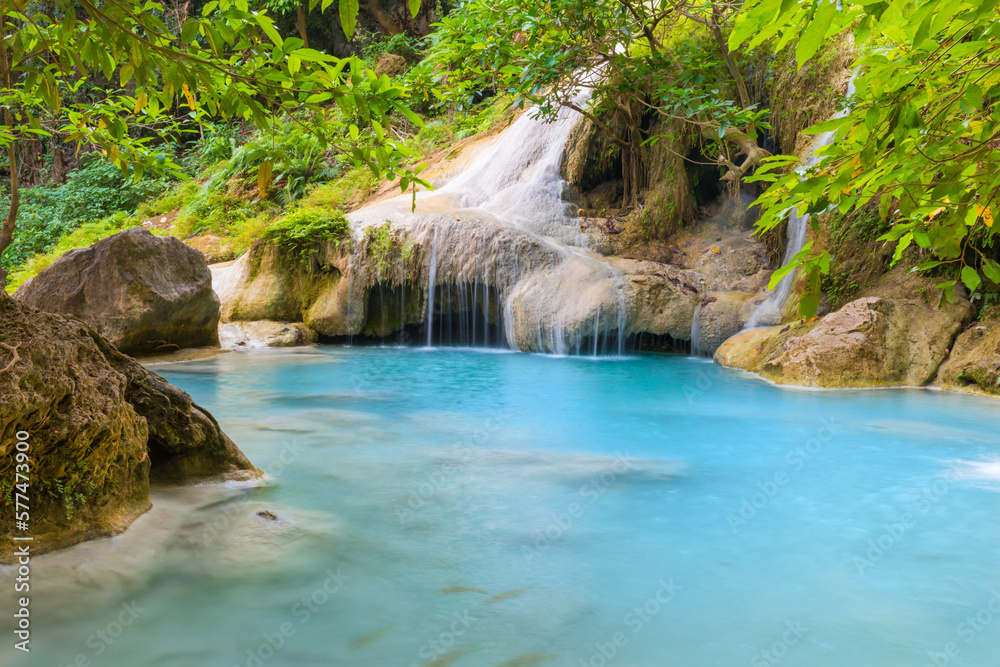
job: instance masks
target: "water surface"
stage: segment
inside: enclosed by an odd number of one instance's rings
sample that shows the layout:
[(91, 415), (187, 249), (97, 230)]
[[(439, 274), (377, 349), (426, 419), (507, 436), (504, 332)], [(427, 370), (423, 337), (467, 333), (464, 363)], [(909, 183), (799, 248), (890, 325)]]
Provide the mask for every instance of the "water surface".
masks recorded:
[(155, 508), (123, 536), (36, 561), (33, 653), (20, 656), (6, 640), (0, 650), (2, 665), (71, 665), (82, 656), (93, 665), (227, 667), (238, 665), (455, 667), (788, 665), (878, 667), (938, 665), (994, 666), (1000, 653), (1000, 404), (972, 397), (927, 391), (812, 392), (783, 390), (699, 360), (654, 356), (594, 360), (484, 351), (330, 347), (226, 354), (215, 359), (155, 368), (209, 410), (269, 479), (262, 485), (205, 486), (155, 492)]

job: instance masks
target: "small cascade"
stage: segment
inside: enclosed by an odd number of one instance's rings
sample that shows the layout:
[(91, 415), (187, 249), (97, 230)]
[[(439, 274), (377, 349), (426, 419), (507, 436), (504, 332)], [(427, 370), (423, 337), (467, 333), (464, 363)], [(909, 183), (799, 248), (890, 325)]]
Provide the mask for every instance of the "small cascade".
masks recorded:
[(700, 318), (702, 306), (701, 300), (699, 301), (695, 308), (692, 321), (691, 334), (691, 356), (698, 357), (703, 356), (700, 344), (701, 328)]
[(433, 322), (435, 303), (435, 298), (437, 266), (437, 254), (438, 236), (439, 230), (435, 227), (433, 239), (431, 243), (431, 252), (429, 266), (428, 295), (427, 322), (427, 346), (430, 347), (433, 341)]
[[(782, 311), (793, 285), (797, 271), (792, 271), (783, 278), (763, 302), (756, 308), (747, 322), (745, 329), (749, 329), (780, 324), (782, 320)], [(787, 245), (781, 266), (788, 264), (804, 247), (808, 230), (810, 215), (800, 215), (794, 210), (789, 217), (787, 224)], [(813, 167), (822, 157), (817, 153), (823, 148), (832, 144), (836, 135), (831, 131), (821, 135), (815, 140), (810, 156), (807, 160), (804, 168)], [(847, 86), (846, 97), (851, 98), (855, 91), (853, 75)], [(833, 118), (842, 117), (847, 112), (840, 111)]]

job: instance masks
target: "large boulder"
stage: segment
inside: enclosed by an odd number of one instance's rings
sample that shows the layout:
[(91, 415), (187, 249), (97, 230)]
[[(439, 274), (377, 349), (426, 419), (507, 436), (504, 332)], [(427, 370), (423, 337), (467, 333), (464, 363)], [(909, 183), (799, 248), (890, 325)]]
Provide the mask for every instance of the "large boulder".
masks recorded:
[(976, 393), (989, 396), (1000, 396), (1000, 307), (994, 307), (982, 315), (979, 321), (975, 322), (956, 339), (949, 357), (941, 366), (935, 384), (946, 389)]
[(958, 297), (951, 304), (938, 308), (919, 298), (900, 298), (868, 296), (851, 302), (813, 323), (757, 329), (742, 332), (723, 343), (714, 356), (718, 363), (759, 373), (764, 377), (777, 383), (819, 387), (908, 386), (924, 385), (932, 381), (957, 335), (972, 318), (975, 310), (966, 299)]
[(182, 348), (218, 345), (219, 300), (212, 289), (212, 278), (203, 254), (174, 238), (155, 236), (142, 227), (136, 227), (99, 241), (87, 248), (69, 251), (53, 264), (20, 287), (13, 296), (25, 303), (49, 312), (73, 315), (84, 321), (120, 350), (127, 353), (141, 353)]
[[(41, 312), (10, 297), (0, 289), (0, 475), (4, 481), (0, 509), (0, 562), (11, 555), (13, 534), (30, 534), (35, 554), (122, 531), (150, 506), (148, 490), (150, 480), (185, 481), (220, 475), (246, 477), (260, 474), (206, 411), (194, 404), (190, 396), (123, 354), (91, 328), (74, 318)], [(15, 530), (12, 484), (22, 468), (16, 468), (19, 435), (29, 443), (27, 474), (31, 529), (25, 533)]]

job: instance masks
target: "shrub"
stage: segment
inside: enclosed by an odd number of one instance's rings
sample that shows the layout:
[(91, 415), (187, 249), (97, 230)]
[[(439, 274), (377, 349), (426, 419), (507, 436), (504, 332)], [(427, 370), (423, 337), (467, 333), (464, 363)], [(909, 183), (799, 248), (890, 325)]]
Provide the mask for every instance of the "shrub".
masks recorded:
[[(330, 180), (338, 175), (340, 166), (327, 158), (327, 146), (322, 140), (290, 119), (286, 119), (273, 133), (257, 133), (245, 144), (235, 149), (218, 171), (205, 181), (197, 195), (190, 201), (185, 212), (198, 217), (207, 217), (229, 195), (242, 202), (252, 202), (260, 199), (257, 182), (258, 168), (268, 159), (272, 164), (272, 181), (267, 197), (284, 207), (301, 198), (311, 184)], [(237, 202), (230, 200), (227, 204), (231, 206)]]
[(262, 235), (263, 242), (272, 243), (296, 256), (304, 261), (319, 249), (320, 244), (329, 241), (339, 242), (350, 234), (350, 225), (343, 212), (315, 207), (303, 207), (285, 215), (269, 227)]
[[(21, 205), (13, 243), (3, 255), (4, 267), (16, 268), (34, 255), (47, 252), (62, 236), (74, 230), (87, 221), (96, 221), (118, 212), (132, 214), (140, 203), (163, 192), (171, 182), (167, 179), (145, 179), (135, 182), (126, 180), (119, 169), (95, 152), (84, 157), (83, 166), (70, 174), (65, 184), (54, 187), (40, 187), (23, 190), (21, 194)], [(0, 200), (0, 209), (6, 210), (9, 205), (9, 194), (4, 193)]]

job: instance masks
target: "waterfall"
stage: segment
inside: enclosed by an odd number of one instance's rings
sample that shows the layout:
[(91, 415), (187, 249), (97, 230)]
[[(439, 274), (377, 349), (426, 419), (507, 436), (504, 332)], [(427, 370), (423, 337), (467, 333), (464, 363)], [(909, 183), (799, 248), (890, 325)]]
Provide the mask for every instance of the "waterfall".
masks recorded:
[[(581, 230), (575, 207), (563, 199), (566, 184), (561, 175), (561, 162), (568, 139), (581, 114), (564, 107), (553, 122), (542, 122), (529, 110), (483, 148), (449, 182), (431, 192), (418, 193), (413, 211), (409, 195), (374, 204), (348, 215), (358, 234), (367, 226), (390, 222), (397, 232), (428, 250), (430, 258), (421, 275), (410, 279), (427, 286), (426, 341), (474, 345), (503, 343), (522, 350), (567, 354), (585, 349), (613, 351), (612, 338), (617, 337), (617, 350), (622, 353), (629, 318), (624, 273), (589, 251), (589, 239)], [(591, 91), (585, 89), (574, 102), (585, 105)]]
[(428, 297), (427, 318), (427, 347), (432, 346), (433, 319), (434, 313), (437, 265), (437, 251), (438, 229), (435, 229), (433, 239), (431, 243), (431, 253), (429, 265)]
[[(747, 322), (745, 329), (781, 324), (781, 313), (793, 285), (797, 271), (792, 271), (784, 277), (762, 303), (758, 305)], [(787, 223), (787, 245), (781, 266), (788, 264), (804, 247), (808, 230), (810, 215), (799, 215), (797, 211), (792, 211)], [(814, 143), (809, 157), (803, 169), (813, 166), (822, 158), (817, 153), (823, 148), (833, 143), (836, 134), (831, 131), (818, 136)], [(845, 96), (849, 99), (855, 93), (854, 76), (849, 81)], [(833, 118), (843, 117), (847, 111), (840, 111)]]
[(701, 329), (700, 317), (702, 306), (701, 300), (699, 301), (695, 308), (693, 317), (691, 331), (691, 356), (700, 357), (702, 354), (700, 343), (700, 327)]

